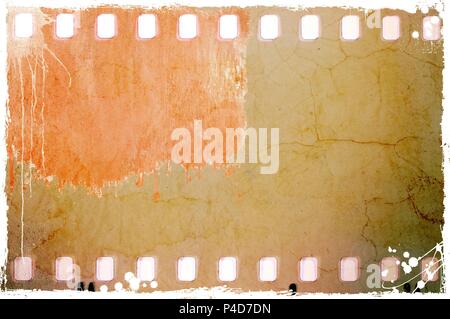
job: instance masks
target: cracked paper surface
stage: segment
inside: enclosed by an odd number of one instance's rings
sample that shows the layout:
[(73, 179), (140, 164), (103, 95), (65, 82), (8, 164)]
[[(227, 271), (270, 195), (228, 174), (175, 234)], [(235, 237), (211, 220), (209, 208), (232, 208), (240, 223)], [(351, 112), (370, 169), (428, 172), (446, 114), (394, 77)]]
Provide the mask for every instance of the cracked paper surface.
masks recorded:
[[(387, 247), (394, 246), (420, 256), (442, 241), (443, 207), (443, 186), (440, 124), (442, 112), (442, 42), (427, 42), (410, 38), (410, 33), (421, 28), (422, 13), (408, 14), (402, 11), (382, 10), (383, 15), (395, 14), (401, 17), (402, 36), (398, 41), (386, 42), (380, 39), (380, 29), (362, 28), (362, 38), (352, 43), (339, 40), (339, 21), (349, 10), (334, 8), (310, 9), (309, 13), (321, 15), (322, 37), (314, 42), (299, 42), (298, 23), (302, 11), (262, 7), (241, 9), (198, 9), (201, 31), (197, 41), (182, 43), (175, 38), (176, 17), (184, 8), (160, 9), (163, 33), (160, 40), (140, 42), (134, 36), (132, 23), (141, 9), (106, 8), (82, 10), (77, 13), (82, 20), (77, 38), (63, 41), (54, 39), (51, 18), (56, 11), (40, 8), (39, 38), (31, 45), (22, 46), (13, 39), (8, 40), (9, 121), (8, 126), (8, 265), (22, 253), (35, 259), (35, 279), (25, 283), (9, 281), (8, 288), (65, 288), (65, 284), (54, 281), (54, 259), (60, 256), (71, 256), (80, 267), (83, 282), (94, 281), (95, 259), (99, 256), (115, 256), (117, 264), (116, 280), (107, 284), (110, 290), (128, 271), (134, 271), (136, 258), (140, 256), (158, 256), (158, 290), (217, 286), (217, 259), (222, 256), (238, 256), (240, 277), (226, 286), (248, 290), (287, 290), (290, 283), (297, 283), (299, 292), (367, 292), (365, 266), (389, 255)], [(170, 130), (175, 127), (187, 125), (199, 117), (211, 127), (280, 127), (280, 169), (276, 175), (261, 175), (254, 165), (246, 164), (230, 169), (205, 166), (189, 169), (166, 163), (170, 155)], [(95, 42), (92, 29), (94, 18), (100, 11), (118, 14), (119, 33), (117, 39)], [(225, 12), (232, 12), (240, 16), (241, 34), (238, 41), (219, 43), (216, 36), (217, 18)], [(273, 42), (260, 42), (257, 36), (258, 17), (267, 13), (280, 15), (282, 36)], [(361, 279), (353, 283), (342, 283), (338, 276), (338, 261), (344, 256), (359, 256), (362, 266)], [(198, 256), (199, 276), (194, 282), (183, 283), (176, 280), (176, 259), (185, 255)], [(263, 256), (278, 256), (280, 271), (276, 282), (264, 283), (257, 280), (257, 260)], [(311, 284), (298, 282), (298, 260), (304, 256), (317, 256), (319, 260), (319, 279)], [(428, 291), (440, 291), (438, 282), (427, 286)], [(350, 10), (365, 22), (364, 11)], [(149, 286), (140, 291), (153, 291)]]

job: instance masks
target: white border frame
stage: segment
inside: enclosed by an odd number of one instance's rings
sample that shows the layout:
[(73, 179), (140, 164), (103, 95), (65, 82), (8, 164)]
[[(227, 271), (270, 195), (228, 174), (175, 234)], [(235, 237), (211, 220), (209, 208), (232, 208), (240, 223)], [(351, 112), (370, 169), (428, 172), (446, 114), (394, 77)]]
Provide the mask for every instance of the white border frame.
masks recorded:
[[(7, 154), (5, 141), (7, 113), (6, 104), (8, 100), (7, 83), (7, 53), (6, 49), (7, 29), (6, 15), (8, 6), (25, 7), (74, 8), (83, 8), (101, 5), (139, 6), (149, 8), (153, 8), (171, 5), (181, 5), (195, 7), (207, 7), (234, 6), (238, 7), (261, 6), (275, 6), (293, 9), (320, 7), (339, 7), (368, 9), (399, 9), (413, 14), (419, 8), (423, 6), (433, 7), (438, 4), (445, 4), (443, 0), (292, 0), (177, 0), (79, 0), (75, 3), (71, 0), (7, 0), (0, 3), (0, 37), (0, 120), (3, 124), (0, 130), (0, 258), (0, 282), (6, 282), (6, 271), (1, 274), (1, 270), (6, 270), (7, 254), (7, 211), (8, 207), (5, 191)], [(222, 286), (211, 288), (202, 288), (163, 292), (156, 291), (149, 293), (115, 292), (98, 292), (94, 294), (86, 291), (80, 292), (71, 290), (57, 291), (36, 291), (26, 290), (0, 291), (0, 298), (25, 298), (29, 297), (38, 298), (93, 298), (97, 299), (116, 298), (232, 298), (330, 298), (340, 299), (355, 298), (361, 299), (376, 298), (397, 299), (395, 298), (413, 299), (450, 298), (449, 283), (444, 279), (443, 283), (445, 292), (437, 294), (422, 294), (388, 293), (381, 294), (374, 293), (362, 294), (325, 294), (321, 293), (293, 296), (283, 295), (276, 291), (253, 292), (243, 292), (227, 289)], [(441, 126), (444, 175), (444, 220), (450, 220), (450, 104), (450, 69), (447, 65), (443, 71), (443, 112)], [(444, 249), (444, 263), (450, 259), (450, 250), (446, 249), (450, 239), (450, 223), (446, 222), (443, 229)], [(450, 15), (450, 10), (445, 10), (443, 25), (444, 35), (450, 35)], [(450, 61), (450, 41), (444, 41), (444, 61)], [(450, 277), (450, 267), (444, 267), (444, 278)]]

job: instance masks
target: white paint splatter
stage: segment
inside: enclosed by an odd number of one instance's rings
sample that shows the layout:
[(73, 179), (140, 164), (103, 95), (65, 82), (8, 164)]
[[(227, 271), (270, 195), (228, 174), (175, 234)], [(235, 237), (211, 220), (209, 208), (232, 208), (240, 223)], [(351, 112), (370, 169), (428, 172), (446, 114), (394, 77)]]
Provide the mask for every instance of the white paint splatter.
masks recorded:
[(124, 277), (125, 281), (129, 282), (134, 276), (135, 275), (131, 272), (126, 272), (128, 273), (125, 273)]
[(409, 266), (406, 262), (402, 262), (401, 265), (405, 274), (407, 274), (411, 272), (412, 270), (411, 266)]
[(423, 289), (425, 286), (425, 282), (421, 280), (417, 282), (417, 288), (419, 289)]
[(388, 248), (388, 252), (392, 253), (396, 253), (397, 250), (395, 248), (391, 248), (390, 245)]
[(129, 283), (130, 289), (134, 291), (138, 291), (140, 287), (140, 280), (138, 278), (134, 277), (130, 279)]
[(413, 268), (418, 266), (418, 259), (414, 257), (411, 257), (408, 262), (409, 266), (413, 267)]

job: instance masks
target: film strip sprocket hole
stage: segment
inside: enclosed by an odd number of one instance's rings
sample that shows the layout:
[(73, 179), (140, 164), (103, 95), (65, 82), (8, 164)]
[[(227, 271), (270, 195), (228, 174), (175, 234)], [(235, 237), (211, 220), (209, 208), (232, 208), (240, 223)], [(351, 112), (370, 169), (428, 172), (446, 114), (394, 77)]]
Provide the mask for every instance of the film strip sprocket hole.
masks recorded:
[(155, 9), (104, 6), (80, 9), (8, 8), (8, 105), (7, 150), (8, 246), (7, 289), (60, 289), (146, 292), (222, 286), (237, 292), (269, 290), (281, 293), (324, 292), (438, 292), (442, 290), (442, 263), (443, 187), (441, 141), (443, 43), (442, 34), (442, 7), (426, 8), (411, 14), (400, 10), (365, 10), (337, 8), (314, 8), (295, 10), (279, 7), (217, 8), (168, 7)]

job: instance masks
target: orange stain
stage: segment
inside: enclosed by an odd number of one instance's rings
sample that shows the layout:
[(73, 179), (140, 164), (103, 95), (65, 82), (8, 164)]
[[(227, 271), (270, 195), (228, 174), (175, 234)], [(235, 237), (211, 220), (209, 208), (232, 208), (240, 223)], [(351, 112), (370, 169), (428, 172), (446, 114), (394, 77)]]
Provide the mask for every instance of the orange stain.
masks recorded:
[[(205, 11), (189, 8), (144, 10), (157, 15), (159, 33), (154, 39), (142, 40), (136, 37), (136, 22), (143, 9), (123, 9), (103, 6), (75, 12), (78, 27), (73, 38), (63, 40), (55, 38), (53, 18), (62, 11), (41, 9), (46, 21), (39, 27), (40, 43), (35, 44), (24, 54), (14, 37), (8, 38), (8, 63), (9, 103), (8, 144), (10, 185), (14, 183), (12, 174), (13, 160), (33, 163), (38, 177), (55, 176), (61, 185), (68, 183), (97, 189), (109, 183), (119, 181), (132, 174), (139, 174), (137, 185), (142, 185), (142, 173), (154, 173), (160, 162), (169, 161), (173, 143), (170, 139), (171, 132), (178, 127), (192, 128), (194, 119), (201, 119), (205, 126), (221, 128), (246, 126), (243, 105), (246, 90), (245, 51), (246, 36), (248, 32), (248, 17), (243, 9), (213, 9)], [(238, 14), (240, 22), (240, 37), (233, 41), (219, 41), (217, 34), (219, 16), (225, 13)], [(193, 40), (183, 41), (177, 39), (177, 19), (183, 13), (196, 13), (199, 20), (199, 36)], [(114, 39), (104, 40), (95, 39), (95, 18), (102, 13), (114, 13), (117, 18), (118, 33)]]

